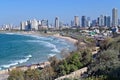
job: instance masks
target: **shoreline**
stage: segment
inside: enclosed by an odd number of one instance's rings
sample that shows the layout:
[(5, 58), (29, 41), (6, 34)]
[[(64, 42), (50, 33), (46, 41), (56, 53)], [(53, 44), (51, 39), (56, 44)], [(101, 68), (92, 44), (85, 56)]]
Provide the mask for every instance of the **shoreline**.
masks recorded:
[[(11, 31), (7, 32), (9, 31), (3, 31), (5, 32), (0, 32), (1, 33), (9, 33), (13, 34), (11, 33), (16, 34), (30, 35), (43, 36), (52, 36), (58, 38), (64, 39), (69, 41), (74, 44), (75, 44), (79, 41), (70, 37), (61, 36), (59, 33), (49, 34), (40, 34), (39, 32), (31, 31), (27, 32), (23, 31), (9, 32)], [(19, 69), (24, 71), (30, 68), (30, 69), (43, 68), (48, 65), (50, 65), (50, 63), (51, 62), (48, 61), (44, 62), (36, 64), (32, 64), (29, 66), (25, 65), (21, 66), (15, 66), (4, 70), (0, 70), (0, 75), (7, 75), (10, 73), (8, 72), (15, 69)]]
[(51, 33), (53, 32), (49, 33), (41, 33), (37, 31), (12, 31), (14, 32), (8, 31), (3, 31), (5, 32), (0, 32), (1, 33), (10, 33), (17, 34), (30, 35), (43, 36), (52, 36), (58, 38), (64, 39), (69, 41), (75, 44), (76, 42), (77, 44), (78, 40), (70, 37), (63, 36), (58, 33)]
[(54, 34), (53, 36), (57, 38), (59, 38), (67, 40), (73, 43), (74, 44), (75, 44), (79, 41), (76, 39), (74, 39), (70, 37), (63, 36), (59, 34)]

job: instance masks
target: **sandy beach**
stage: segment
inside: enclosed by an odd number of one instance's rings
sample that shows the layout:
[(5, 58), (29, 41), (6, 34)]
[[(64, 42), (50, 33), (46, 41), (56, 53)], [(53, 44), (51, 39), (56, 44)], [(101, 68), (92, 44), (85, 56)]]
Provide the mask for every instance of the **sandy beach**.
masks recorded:
[(70, 37), (62, 36), (59, 34), (55, 34), (52, 36), (59, 38), (65, 39), (75, 44), (79, 41)]

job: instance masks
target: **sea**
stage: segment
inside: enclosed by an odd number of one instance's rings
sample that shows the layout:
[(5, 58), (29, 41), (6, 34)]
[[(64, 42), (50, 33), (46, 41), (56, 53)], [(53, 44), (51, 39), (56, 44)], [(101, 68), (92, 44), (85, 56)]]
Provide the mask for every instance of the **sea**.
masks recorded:
[(59, 59), (61, 55), (61, 53), (60, 55), (61, 51), (65, 50), (69, 52), (70, 52), (76, 49), (76, 48), (73, 43), (70, 42), (64, 39), (58, 38), (51, 36), (43, 36), (31, 35), (12, 33), (1, 33), (0, 36), (0, 70), (8, 69), (9, 68), (15, 66), (20, 66), (24, 65), (28, 66), (32, 64), (35, 64), (43, 62), (48, 60), (50, 58), (48, 57), (57, 56)]

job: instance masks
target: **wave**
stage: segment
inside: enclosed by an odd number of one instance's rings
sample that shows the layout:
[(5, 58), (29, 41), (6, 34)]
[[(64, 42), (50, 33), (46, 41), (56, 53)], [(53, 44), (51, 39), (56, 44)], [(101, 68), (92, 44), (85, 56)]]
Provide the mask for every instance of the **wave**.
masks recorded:
[(2, 65), (0, 66), (1, 70), (3, 68), (7, 69), (5, 68), (9, 68), (13, 66), (27, 62), (32, 56), (33, 55), (29, 55), (24, 57), (26, 58), (25, 59), (21, 59), (19, 60), (13, 61), (9, 64)]
[(33, 55), (29, 55), (24, 58), (26, 59), (16, 60), (15, 63), (21, 64), (27, 62), (32, 56)]
[(33, 55), (29, 55), (25, 57), (31, 58), (32, 56)]
[(16, 33), (6, 33), (4, 34), (10, 35), (14, 35)]
[(34, 35), (29, 35), (29, 36), (40, 40), (51, 41), (54, 39), (51, 37), (46, 37)]
[(60, 52), (55, 46), (55, 48), (50, 51), (54, 52), (60, 53)]
[(11, 68), (9, 67), (14, 66), (18, 64), (17, 62), (15, 63), (14, 63), (3, 65), (0, 67), (5, 68)]
[(50, 48), (52, 48), (52, 50), (50, 51), (55, 52), (59, 53), (60, 52), (57, 48), (56, 45), (48, 42), (44, 42), (46, 43), (45, 47), (46, 46)]
[(48, 58), (55, 56), (57, 54), (48, 54)]
[(31, 42), (40, 43), (45, 46), (53, 49), (50, 51), (55, 52), (59, 53), (60, 52), (57, 48), (56, 45), (46, 41), (36, 40), (28, 40), (25, 42)]

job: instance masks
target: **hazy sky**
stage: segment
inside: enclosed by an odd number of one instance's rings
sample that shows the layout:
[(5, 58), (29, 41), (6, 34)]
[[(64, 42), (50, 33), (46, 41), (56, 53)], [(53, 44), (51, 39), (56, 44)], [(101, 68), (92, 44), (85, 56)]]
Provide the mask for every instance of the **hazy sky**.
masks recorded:
[(21, 21), (25, 21), (30, 19), (34, 19), (35, 18), (40, 20), (43, 19), (48, 19), (50, 23), (52, 23), (54, 22), (54, 18), (57, 16), (59, 17), (61, 21), (67, 23), (73, 20), (74, 16), (77, 15), (81, 17), (83, 15), (85, 15), (92, 18), (93, 19), (97, 18), (98, 16), (102, 14), (105, 15), (110, 15), (111, 17), (111, 11), (113, 7), (117, 8), (120, 12), (120, 0), (0, 0), (0, 25), (4, 24), (8, 24), (10, 23), (19, 25), (20, 20)]

